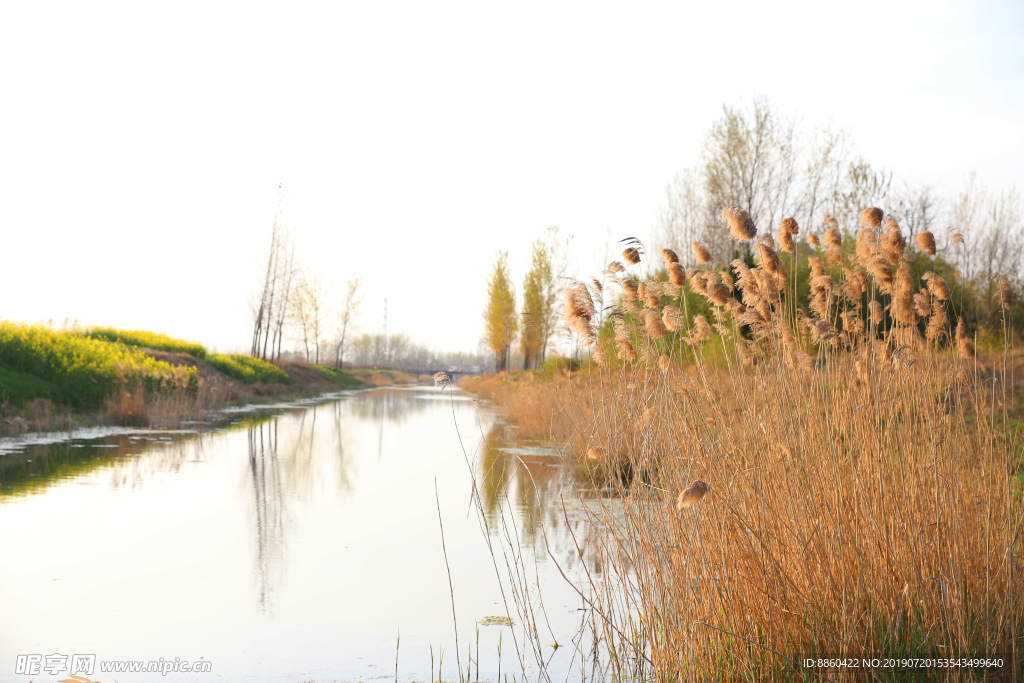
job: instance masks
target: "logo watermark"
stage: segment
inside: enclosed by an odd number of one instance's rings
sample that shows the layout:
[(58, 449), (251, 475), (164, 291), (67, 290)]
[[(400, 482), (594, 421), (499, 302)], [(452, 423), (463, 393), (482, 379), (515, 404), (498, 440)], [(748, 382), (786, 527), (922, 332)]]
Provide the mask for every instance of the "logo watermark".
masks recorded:
[(146, 661), (127, 660), (97, 661), (96, 654), (75, 654), (69, 655), (54, 653), (49, 655), (35, 654), (16, 655), (15, 674), (28, 675), (56, 675), (62, 673), (87, 676), (95, 674), (97, 670), (101, 673), (158, 673), (165, 675), (172, 673), (208, 673), (212, 671), (212, 661), (202, 659), (193, 661), (183, 660), (179, 657)]

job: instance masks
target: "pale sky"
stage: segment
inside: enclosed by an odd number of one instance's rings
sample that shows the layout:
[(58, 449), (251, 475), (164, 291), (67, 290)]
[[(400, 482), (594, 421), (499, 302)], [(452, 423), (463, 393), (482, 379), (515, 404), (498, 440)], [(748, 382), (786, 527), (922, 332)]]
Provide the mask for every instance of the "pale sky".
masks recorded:
[(389, 299), (389, 331), (403, 331), (436, 350), (476, 350), (481, 335), (485, 282), (497, 249), (509, 249), (515, 279), (522, 281), (532, 240), (551, 224), (574, 236), (582, 277), (596, 272), (608, 229), (615, 238), (650, 232), (672, 175), (695, 162), (703, 135), (725, 103), (740, 105), (759, 95), (810, 125), (827, 119), (849, 131), (861, 155), (900, 176), (952, 194), (971, 170), (994, 189), (1024, 184), (1024, 2), (873, 2), (463, 3), (3, 3), (0, 13), (0, 317), (25, 321), (76, 319), (86, 324), (149, 329), (202, 342), (223, 351), (246, 349), (251, 327), (248, 298), (257, 283), (281, 183), (285, 184), (285, 222), (294, 227), (307, 262), (337, 283), (358, 274), (368, 283), (361, 329), (379, 331), (384, 296)]

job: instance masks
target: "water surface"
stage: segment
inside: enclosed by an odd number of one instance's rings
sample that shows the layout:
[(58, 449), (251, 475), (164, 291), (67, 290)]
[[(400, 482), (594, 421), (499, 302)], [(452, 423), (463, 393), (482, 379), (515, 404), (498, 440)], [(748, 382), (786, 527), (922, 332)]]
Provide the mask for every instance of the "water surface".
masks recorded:
[[(349, 393), (321, 403), (280, 406), (270, 414), (239, 411), (231, 424), (208, 431), (146, 432), (108, 430), (0, 443), (0, 681), (55, 680), (67, 675), (16, 676), (18, 654), (96, 654), (98, 660), (210, 660), (211, 674), (169, 674), (161, 680), (310, 681), (394, 679), (397, 651), (399, 680), (433, 680), (443, 650), (443, 680), (457, 680), (456, 621), (461, 665), (466, 668), (470, 649), (481, 680), (497, 680), (500, 636), (502, 674), (521, 673), (522, 661), (537, 675), (536, 657), (544, 658), (556, 680), (581, 678), (580, 661), (572, 646), (587, 615), (580, 595), (562, 576), (579, 579), (578, 550), (586, 526), (562, 512), (571, 488), (553, 450), (517, 442), (513, 430), (467, 396), (415, 386)], [(515, 599), (531, 603), (544, 647), (533, 655), (527, 647)], [(154, 680), (153, 674), (117, 673), (117, 682)], [(495, 624), (495, 617), (513, 617), (514, 627)], [(478, 485), (482, 518), (474, 502), (474, 480)], [(92, 679), (115, 680), (97, 670)]]

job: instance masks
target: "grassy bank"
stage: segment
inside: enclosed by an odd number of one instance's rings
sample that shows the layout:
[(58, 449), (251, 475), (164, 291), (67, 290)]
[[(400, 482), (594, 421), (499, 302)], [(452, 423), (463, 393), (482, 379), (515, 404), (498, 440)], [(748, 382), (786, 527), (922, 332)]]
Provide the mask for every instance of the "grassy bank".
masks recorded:
[(201, 345), (150, 332), (97, 328), (85, 330), (55, 330), (47, 327), (0, 321), (0, 435), (102, 424), (121, 424), (147, 426), (172, 426), (183, 421), (202, 420), (205, 412), (218, 406), (310, 395), (331, 391), (416, 381), (415, 376), (391, 371), (358, 371), (357, 375), (331, 367), (293, 362), (273, 363), (241, 354), (227, 355), (211, 353)]
[[(758, 239), (756, 260), (734, 262), (732, 270), (683, 268), (673, 252), (663, 252), (665, 270), (634, 251), (606, 271), (621, 296), (576, 282), (566, 290), (566, 321), (592, 359), (547, 381), (532, 372), (463, 379), (461, 386), (497, 401), (525, 435), (564, 444), (581, 497), (621, 500), (623, 515), (595, 513), (589, 520), (601, 533), (586, 539), (586, 554), (603, 568), (588, 587), (615, 671), (630, 677), (660, 680), (819, 680), (932, 680), (937, 669), (860, 672), (803, 668), (803, 658), (866, 655), (897, 657), (1003, 655), (1005, 680), (1024, 675), (1024, 601), (1021, 580), (1024, 569), (1024, 412), (1021, 399), (1022, 359), (1009, 348), (1010, 324), (1002, 346), (979, 354), (976, 336), (957, 321), (949, 289), (933, 272), (916, 279), (906, 262), (914, 258), (893, 222), (885, 226), (872, 210), (854, 253), (835, 251), (836, 280), (811, 261), (808, 281), (789, 277), (770, 237)], [(795, 307), (794, 288), (811, 285), (806, 311)], [(705, 298), (706, 313), (692, 314), (683, 293)], [(974, 673), (956, 671), (950, 680), (973, 680)], [(608, 302), (615, 306), (603, 321), (598, 315)]]

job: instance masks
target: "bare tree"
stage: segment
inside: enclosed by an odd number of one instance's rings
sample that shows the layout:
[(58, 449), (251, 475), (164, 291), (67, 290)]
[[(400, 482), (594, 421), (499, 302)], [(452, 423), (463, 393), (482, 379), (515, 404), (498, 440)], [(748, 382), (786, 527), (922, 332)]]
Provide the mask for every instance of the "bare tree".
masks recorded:
[(825, 126), (818, 129), (813, 133), (806, 149), (802, 174), (802, 185), (799, 202), (793, 213), (799, 215), (798, 223), (812, 232), (822, 225), (824, 213), (836, 214), (836, 200), (842, 186), (848, 158), (851, 150), (851, 145), (846, 131)]
[(320, 346), (326, 331), (327, 321), (331, 313), (330, 304), (332, 289), (331, 285), (325, 282), (319, 274), (314, 273), (307, 279), (307, 295), (310, 301), (312, 334), (315, 349), (314, 362), (319, 365)]
[(538, 348), (539, 354), (535, 361), (541, 365), (545, 362), (547, 349), (559, 324), (561, 312), (558, 305), (562, 292), (561, 279), (568, 270), (571, 256), (572, 236), (562, 237), (557, 226), (551, 226), (545, 232), (543, 236), (534, 243), (534, 258), (540, 258), (545, 264), (537, 271), (537, 286), (540, 297), (536, 318), (536, 333), (538, 337)]
[(660, 209), (659, 222), (654, 236), (659, 247), (668, 247), (678, 252), (684, 259), (689, 256), (691, 242), (698, 241), (708, 244), (720, 251), (724, 251), (715, 236), (721, 232), (707, 229), (714, 223), (713, 210), (703, 191), (702, 178), (698, 169), (688, 168), (675, 176), (672, 183), (666, 187), (666, 203)]
[[(298, 268), (296, 260), (296, 245), (293, 233), (289, 231), (282, 246), (282, 257), (280, 261), (280, 273), (278, 277), (282, 285), (280, 294), (277, 298), (276, 305), (270, 308), (274, 326), (274, 338), (270, 346), (270, 355), (280, 360), (285, 328), (289, 318), (289, 306), (293, 298), (293, 289)], [(264, 347), (263, 358), (267, 358), (267, 349)], [(276, 341), (276, 355), (273, 347)]]
[(891, 211), (896, 217), (901, 227), (909, 233), (909, 238), (913, 239), (917, 234), (926, 230), (934, 232), (943, 203), (935, 196), (933, 188), (927, 185), (919, 186), (913, 186), (905, 182), (900, 189), (892, 193), (891, 206)]
[(284, 227), (282, 220), (282, 203), (280, 198), (271, 231), (271, 236), (267, 259), (262, 279), (263, 283), (259, 294), (253, 303), (254, 324), (250, 354), (266, 359), (268, 347), (273, 354), (272, 338), (275, 332), (274, 323), (279, 313), (282, 298), (287, 301), (287, 292), (283, 296), (281, 291), (289, 268), (288, 261), (294, 250), (288, 247), (294, 242), (290, 231)]
[(722, 228), (721, 211), (724, 206), (736, 204), (746, 208), (762, 231), (771, 231), (784, 217), (815, 209), (828, 195), (846, 146), (844, 133), (824, 129), (814, 137), (806, 163), (800, 167), (800, 138), (795, 122), (780, 116), (767, 100), (757, 99), (746, 109), (725, 106), (721, 117), (713, 123), (702, 144), (700, 164), (677, 175), (666, 191), (667, 201), (661, 210), (655, 236), (664, 245), (675, 249), (683, 259), (689, 259), (691, 241), (701, 242), (718, 262), (730, 261), (737, 247)]
[(359, 276), (346, 281), (344, 293), (338, 313), (339, 331), (338, 329), (339, 338), (337, 342), (335, 363), (338, 368), (342, 367), (346, 345), (347, 335), (357, 316), (363, 302), (362, 280)]
[(861, 210), (873, 206), (886, 206), (889, 202), (892, 179), (892, 173), (873, 169), (870, 163), (859, 156), (848, 164), (843, 182), (837, 191), (833, 203), (834, 209), (833, 214), (842, 225), (855, 233), (859, 225), (859, 215)]
[(754, 99), (748, 112), (724, 105), (722, 117), (713, 124), (702, 145), (702, 170), (705, 194), (715, 212), (728, 205), (737, 204), (747, 209), (755, 223), (763, 230), (771, 230), (792, 210), (796, 198), (791, 196), (796, 176), (796, 124), (791, 120), (783, 119), (766, 99)]
[(964, 188), (953, 203), (950, 215), (951, 222), (962, 234), (964, 238), (959, 248), (961, 254), (960, 267), (965, 280), (977, 280), (986, 301), (983, 309), (987, 314), (991, 313), (991, 296), (994, 291), (994, 279), (1000, 276), (1007, 277), (1016, 288), (1023, 285), (1021, 271), (1024, 266), (1024, 231), (1019, 192), (1014, 188), (1002, 191), (997, 195), (991, 194), (986, 187), (980, 184), (973, 172), (968, 178)]
[(319, 363), (320, 343), (323, 337), (329, 310), (330, 287), (326, 285), (319, 274), (304, 269), (299, 273), (292, 296), (291, 315), (292, 323), (298, 334), (298, 339), (303, 343), (306, 362)]
[(373, 353), (374, 343), (372, 337), (365, 333), (353, 341), (353, 348), (356, 365), (367, 366), (373, 364)]
[(310, 297), (308, 293), (309, 287), (307, 281), (306, 274), (300, 272), (292, 296), (290, 321), (292, 326), (297, 332), (297, 339), (302, 342), (305, 352), (304, 356), (307, 363), (310, 359), (310, 338), (312, 334), (312, 306)]

